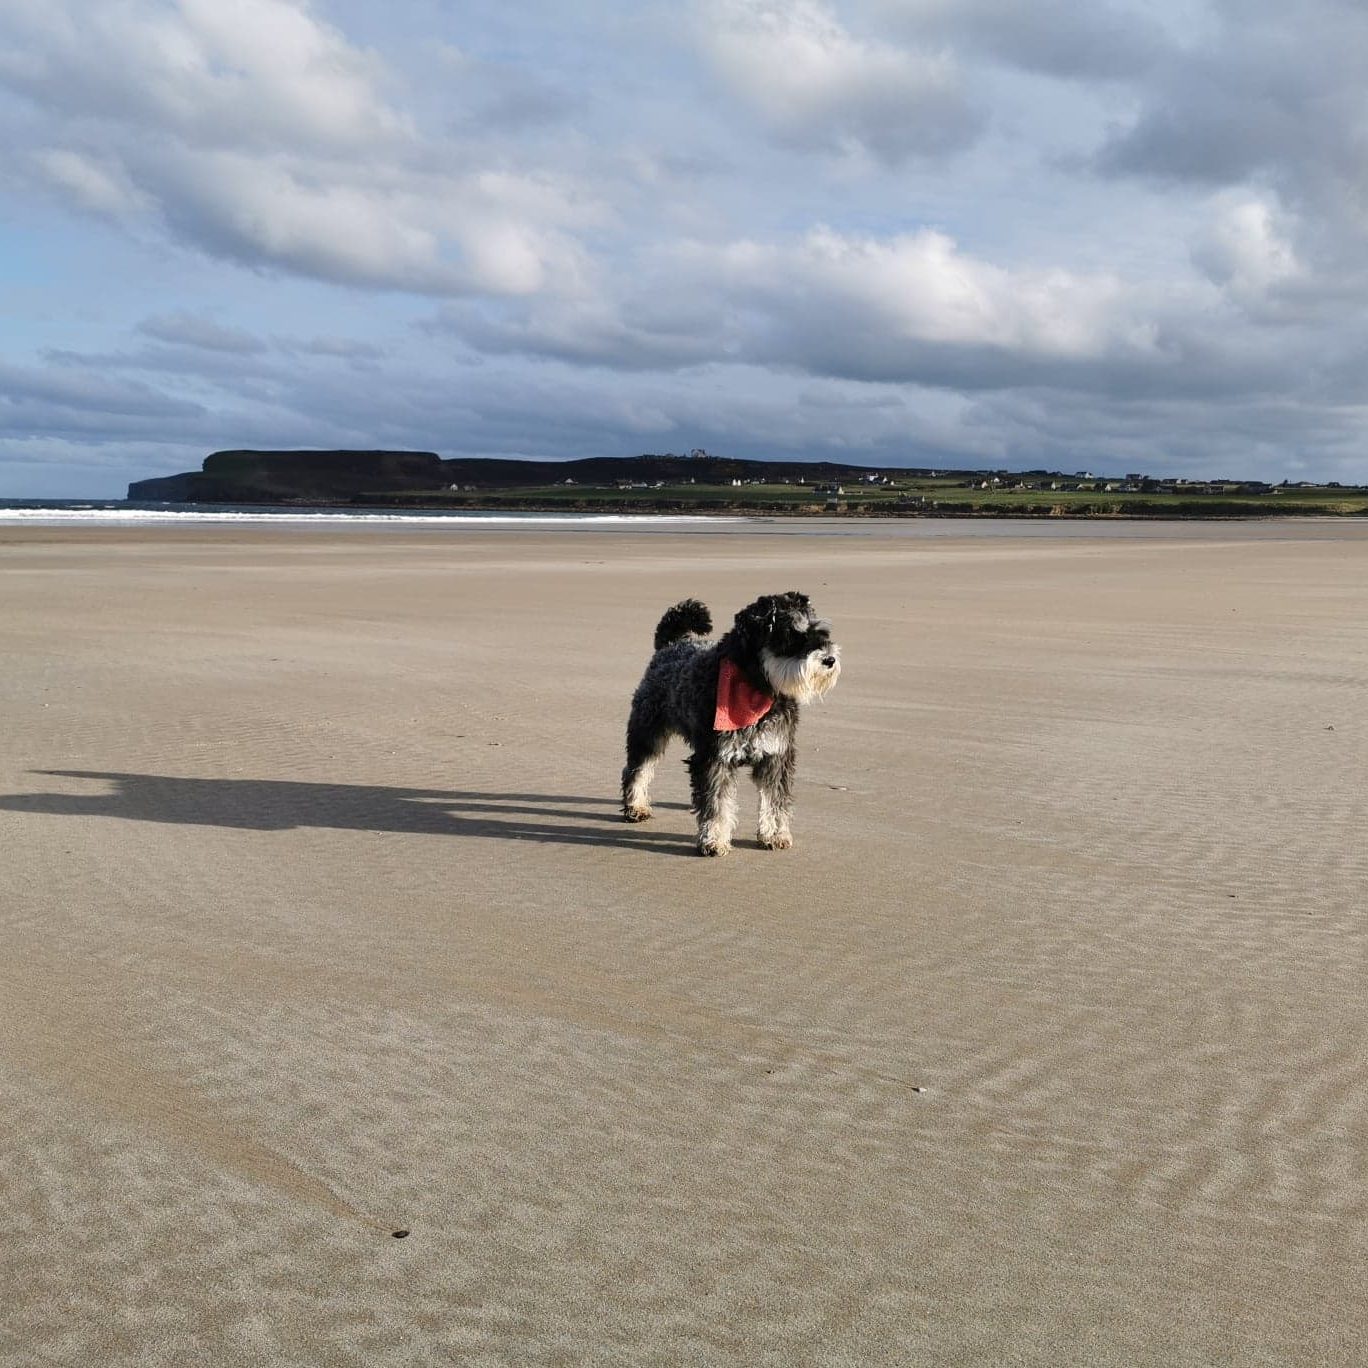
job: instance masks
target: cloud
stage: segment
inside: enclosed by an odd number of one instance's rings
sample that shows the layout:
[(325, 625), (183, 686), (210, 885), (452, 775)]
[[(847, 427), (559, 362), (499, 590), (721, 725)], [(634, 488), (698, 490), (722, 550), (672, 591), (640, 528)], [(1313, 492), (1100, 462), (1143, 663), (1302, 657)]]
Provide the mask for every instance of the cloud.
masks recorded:
[(138, 331), (164, 342), (215, 351), (247, 355), (265, 350), (265, 344), (259, 339), (241, 330), (225, 326), (205, 317), (183, 312), (149, 317), (138, 323)]
[(1116, 472), (1139, 469), (1153, 474), (1276, 479), (1362, 479), (1362, 420), (1355, 407), (1323, 404), (1310, 398), (1247, 395), (1237, 403), (1214, 405), (1177, 396), (1151, 396), (1130, 400), (1053, 389), (982, 396), (964, 416), (965, 429), (981, 433), (983, 442), (998, 441), (1005, 461), (1020, 468), (1043, 463), (1061, 468)]
[(374, 344), (356, 339), (340, 337), (316, 336), (308, 339), (277, 338), (276, 343), (282, 350), (343, 359), (353, 364), (364, 364), (377, 361), (385, 355), (384, 349)]
[(0, 80), (46, 107), (61, 109), (73, 115), (171, 133), (196, 146), (315, 149), (371, 148), (409, 136), (407, 121), (380, 94), (381, 64), (319, 18), (305, 0), (118, 0), (92, 7), (75, 0), (10, 0), (2, 25), (15, 44), (0, 56)]
[(1080, 273), (1056, 268), (1006, 268), (966, 253), (944, 232), (926, 229), (885, 239), (818, 228), (789, 243), (744, 240), (717, 245), (695, 243), (645, 254), (625, 277), (632, 284), (618, 296), (487, 308), (473, 305), (445, 312), (441, 321), (480, 351), (521, 353), (622, 369), (676, 369), (718, 362), (793, 368), (815, 375), (857, 380), (980, 389), (1033, 381), (1047, 372), (1068, 372), (1081, 384), (1084, 370), (1121, 366), (1149, 369), (1172, 366), (1179, 358), (1166, 352), (1166, 318), (1181, 311), (1180, 292), (1140, 291), (1107, 272)]
[(281, 158), (266, 160), (234, 152), (178, 152), (142, 166), (143, 182), (154, 189), (165, 219), (177, 234), (212, 254), (247, 265), (268, 265), (339, 283), (434, 294), (482, 293), (515, 294), (574, 288), (584, 268), (582, 252), (554, 224), (578, 213), (556, 185), (506, 173), (458, 174), (407, 168), (339, 168), (330, 176), (319, 166)]
[(1063, 270), (1010, 270), (964, 254), (947, 234), (929, 229), (888, 239), (854, 237), (819, 228), (789, 248), (745, 242), (728, 247), (721, 258), (733, 286), (766, 301), (774, 316), (766, 331), (776, 335), (776, 345), (811, 360), (826, 355), (825, 369), (898, 372), (906, 346), (969, 347), (1064, 360), (1089, 358), (1119, 350), (1136, 355), (1153, 349), (1153, 331), (1127, 308), (1121, 282), (1104, 275), (1083, 276)]
[(647, 260), (629, 274), (632, 288), (616, 293), (610, 288), (570, 300), (470, 301), (446, 307), (425, 326), (434, 331), (455, 333), (476, 352), (544, 357), (585, 366), (601, 366), (626, 371), (671, 370), (734, 358), (739, 345), (734, 326), (729, 326), (730, 309), (719, 292), (717, 279), (699, 272), (697, 266), (674, 257), (669, 264)]
[(130, 219), (146, 213), (152, 206), (148, 196), (137, 188), (117, 161), (68, 149), (52, 148), (37, 151), (32, 158), (36, 170), (55, 187), (63, 191), (80, 207), (117, 219)]
[(1172, 41), (1160, 24), (1148, 13), (1134, 6), (1102, 0), (1080, 5), (1077, 0), (1036, 0), (1028, 5), (1016, 0), (876, 0), (874, 9), (890, 26), (923, 42), (940, 41), (964, 52), (982, 53), (1011, 66), (1055, 77), (1104, 80), (1132, 78), (1149, 70), (1172, 49)]
[(1230, 191), (1215, 197), (1210, 223), (1194, 245), (1193, 258), (1198, 267), (1230, 297), (1250, 307), (1268, 306), (1278, 294), (1286, 299), (1290, 289), (1307, 281), (1307, 271), (1290, 240), (1290, 229), (1278, 205), (1248, 192)]
[(71, 415), (97, 415), (103, 419), (123, 419), (161, 420), (191, 417), (203, 411), (200, 405), (169, 396), (140, 381), (112, 381), (99, 374), (21, 366), (0, 361), (0, 427), (15, 431), (24, 424), (15, 416), (33, 412), (42, 405), (50, 412)]
[(982, 129), (982, 117), (967, 97), (956, 63), (941, 51), (917, 51), (878, 39), (860, 38), (840, 23), (833, 11), (816, 0), (774, 3), (770, 0), (708, 0), (699, 23), (699, 46), (735, 100), (753, 110), (776, 140), (794, 148), (842, 153), (858, 149), (891, 166), (915, 156), (944, 154), (970, 144)]
[(123, 220), (143, 219), (204, 252), (254, 268), (282, 270), (349, 285), (439, 294), (577, 289), (585, 262), (572, 234), (597, 211), (561, 177), (480, 165), (440, 140), (425, 138), (385, 96), (386, 73), (379, 59), (352, 44), (301, 0), (124, 0), (92, 11), (78, 0), (18, 0), (0, 16), (0, 35), (13, 43), (0, 62), (0, 82), (27, 98), (41, 113), (52, 140), (30, 160), (37, 179), (79, 206)]
[(1368, 9), (1349, 0), (1313, 0), (1291, 7), (1266, 0), (1215, 0), (1212, 25), (1200, 40), (1172, 52), (1141, 90), (1137, 113), (1104, 141), (1097, 158), (1098, 168), (1112, 176), (1144, 176), (1177, 185), (1220, 187), (1263, 181), (1295, 209), (1332, 219), (1335, 230), (1364, 232), (1368, 151), (1362, 132), (1368, 113), (1368, 89), (1363, 80), (1361, 55), (1368, 47)]
[(546, 80), (535, 71), (513, 62), (482, 60), (446, 44), (440, 51), (444, 66), (461, 87), (466, 107), (457, 116), (456, 122), (480, 132), (506, 136), (562, 123), (583, 111), (587, 103), (587, 93)]

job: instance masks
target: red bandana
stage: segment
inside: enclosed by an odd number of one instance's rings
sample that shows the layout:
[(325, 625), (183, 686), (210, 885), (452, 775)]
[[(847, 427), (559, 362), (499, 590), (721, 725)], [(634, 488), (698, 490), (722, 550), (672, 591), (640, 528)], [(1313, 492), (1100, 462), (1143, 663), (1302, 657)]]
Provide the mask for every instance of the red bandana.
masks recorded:
[(717, 689), (714, 727), (716, 731), (730, 732), (754, 725), (771, 710), (774, 700), (772, 696), (756, 688), (748, 682), (733, 661), (724, 657), (720, 664)]

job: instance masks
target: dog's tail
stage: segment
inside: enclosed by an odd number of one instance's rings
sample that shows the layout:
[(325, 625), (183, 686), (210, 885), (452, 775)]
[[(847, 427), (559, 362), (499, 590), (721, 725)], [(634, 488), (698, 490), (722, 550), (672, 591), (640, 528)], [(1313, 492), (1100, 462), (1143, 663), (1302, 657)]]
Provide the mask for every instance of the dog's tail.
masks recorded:
[(697, 599), (686, 599), (667, 610), (656, 627), (654, 639), (654, 649), (658, 650), (680, 640), (687, 635), (694, 634), (705, 636), (712, 631), (712, 621), (708, 608)]

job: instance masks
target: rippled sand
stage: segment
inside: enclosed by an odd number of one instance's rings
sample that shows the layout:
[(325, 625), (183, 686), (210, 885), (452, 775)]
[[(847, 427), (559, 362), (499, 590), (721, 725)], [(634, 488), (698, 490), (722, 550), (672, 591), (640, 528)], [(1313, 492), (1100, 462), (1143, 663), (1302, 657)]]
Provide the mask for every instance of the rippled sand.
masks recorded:
[[(0, 540), (0, 1197), (0, 1358), (6, 1365), (867, 1364), (1353, 1364), (1367, 1361), (1368, 1157), (1368, 718), (1368, 529), (1284, 526), (1106, 540), (460, 532), (436, 535), (6, 529)], [(841, 686), (805, 720), (794, 852), (693, 858), (682, 766), (661, 766), (656, 821), (637, 829), (614, 820), (622, 722), (660, 610), (693, 593), (727, 616), (757, 592), (802, 587), (836, 623), (847, 663)]]

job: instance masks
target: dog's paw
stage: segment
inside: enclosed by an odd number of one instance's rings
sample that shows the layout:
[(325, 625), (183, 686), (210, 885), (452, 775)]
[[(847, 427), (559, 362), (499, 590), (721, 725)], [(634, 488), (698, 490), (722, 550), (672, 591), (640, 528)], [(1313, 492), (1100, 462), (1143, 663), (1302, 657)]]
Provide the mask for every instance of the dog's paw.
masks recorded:
[(709, 839), (699, 841), (697, 848), (700, 855), (710, 857), (720, 857), (728, 855), (733, 847), (728, 843), (723, 843)]
[(639, 823), (649, 820), (652, 816), (652, 810), (648, 807), (630, 807), (623, 810), (623, 820), (630, 823)]
[(793, 839), (790, 833), (784, 832), (767, 835), (760, 833), (758, 839), (762, 848), (770, 850), (786, 850), (793, 847)]

